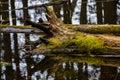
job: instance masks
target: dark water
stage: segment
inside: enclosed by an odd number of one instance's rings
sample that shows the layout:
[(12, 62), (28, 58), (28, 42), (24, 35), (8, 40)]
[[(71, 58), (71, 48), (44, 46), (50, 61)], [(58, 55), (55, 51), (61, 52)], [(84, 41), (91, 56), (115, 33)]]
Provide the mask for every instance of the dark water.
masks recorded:
[[(38, 40), (40, 36), (36, 34), (18, 33), (0, 33), (0, 68), (1, 80), (120, 80), (120, 60), (119, 58), (113, 59), (115, 58), (110, 58), (106, 59), (93, 57), (71, 57), (66, 56), (62, 57), (58, 55), (53, 56), (55, 57), (50, 56), (38, 55), (30, 56), (26, 56), (27, 53), (24, 51), (25, 45), (28, 45), (29, 50), (31, 50), (34, 46), (29, 42), (33, 41)], [(54, 6), (55, 11), (57, 16), (62, 19), (64, 23), (77, 24), (120, 24), (120, 0), (107, 0), (107, 3), (103, 0), (83, 0), (83, 3), (82, 0), (70, 0), (70, 2), (66, 4)], [(44, 8), (37, 8), (26, 10), (19, 10), (11, 11), (11, 10), (23, 7), (34, 5), (40, 3), (46, 3), (50, 1), (51, 0), (0, 0), (2, 2), (8, 2), (8, 4), (3, 4), (2, 7), (2, 11), (5, 10), (9, 10), (8, 12), (0, 13), (0, 20), (4, 19), (9, 21), (7, 22), (11, 25), (24, 25), (26, 24), (19, 19), (28, 17), (33, 21), (37, 22), (40, 17), (44, 19), (46, 21), (45, 13)]]
[(81, 56), (77, 57), (79, 56), (57, 55), (51, 55), (47, 56), (41, 55), (27, 56), (27, 54), (24, 49), (25, 49), (24, 45), (29, 45), (29, 47), (27, 49), (31, 50), (33, 45), (31, 45), (31, 41), (34, 41), (39, 39), (39, 36), (35, 34), (16, 33), (0, 33), (0, 75), (1, 73), (0, 79), (3, 80), (120, 80), (120, 59), (118, 58), (106, 58)]

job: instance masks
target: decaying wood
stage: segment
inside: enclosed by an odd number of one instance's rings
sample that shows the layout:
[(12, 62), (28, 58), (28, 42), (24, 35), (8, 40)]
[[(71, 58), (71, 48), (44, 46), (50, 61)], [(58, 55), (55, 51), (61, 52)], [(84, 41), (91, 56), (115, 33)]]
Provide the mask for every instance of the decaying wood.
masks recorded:
[(76, 33), (71, 30), (65, 27), (64, 28), (63, 22), (59, 19), (58, 19), (53, 10), (53, 9), (46, 6), (45, 7), (47, 12), (46, 16), (48, 20), (49, 23), (51, 23), (47, 26), (45, 26), (41, 24), (33, 22), (29, 20), (25, 20), (26, 23), (32, 25), (34, 27), (36, 27), (40, 29), (45, 32), (48, 36), (54, 36), (55, 37), (56, 36), (61, 39), (69, 38), (74, 35), (76, 35), (74, 34)]
[(32, 27), (35, 27), (41, 30), (47, 34), (45, 35), (52, 36), (53, 35), (51, 31), (51, 27), (49, 26), (45, 26), (45, 25), (33, 22), (27, 19), (26, 18), (25, 22), (30, 25), (32, 25)]
[(60, 36), (61, 35), (62, 36), (68, 34), (66, 33), (67, 29), (67, 28), (64, 27), (62, 21), (59, 19), (57, 17), (54, 12), (52, 8), (46, 7), (45, 6), (47, 13), (46, 18), (47, 16), (48, 21), (50, 24), (52, 32), (54, 36)]
[[(58, 38), (63, 40), (67, 39), (68, 40), (75, 37), (73, 36), (76, 36), (76, 31), (71, 30), (65, 27), (60, 19), (58, 19), (53, 10), (53, 9), (46, 6), (45, 6), (47, 13), (46, 17), (47, 17), (49, 24), (50, 22), (49, 27), (49, 28), (48, 30), (45, 26), (42, 26), (38, 25), (38, 26), (43, 28), (44, 27), (44, 30), (42, 30), (46, 33), (45, 29), (46, 30), (50, 31), (48, 32), (54, 35), (51, 37), (58, 37)], [(120, 44), (120, 42), (119, 37), (115, 37), (103, 35), (89, 34), (83, 33), (83, 35), (91, 35), (99, 38), (103, 40), (105, 43), (106, 44), (110, 45), (112, 47), (116, 47), (117, 49), (108, 50), (106, 51), (102, 51), (101, 55), (102, 53), (111, 54), (120, 54), (120, 48), (119, 50)], [(83, 51), (83, 54), (85, 50), (70, 49), (52, 49), (54, 50), (50, 49), (45, 49), (47, 50), (40, 50), (40, 52), (38, 51), (40, 53), (44, 54), (45, 53), (82, 53)], [(90, 28), (88, 27), (86, 28), (85, 26), (85, 29)], [(83, 28), (84, 30), (84, 25)]]
[(107, 24), (103, 24), (105, 25), (69, 25), (69, 28), (73, 29), (77, 31), (88, 33), (95, 34), (109, 34), (120, 35), (120, 25), (114, 25), (108, 24), (110, 25)]
[(0, 28), (0, 32), (14, 33), (39, 33), (43, 34), (43, 31), (36, 29), (35, 29), (30, 26), (17, 26), (3, 25), (1, 23)]
[(0, 29), (0, 32), (8, 32), (11, 33), (9, 32), (16, 33), (30, 33), (35, 31), (32, 29), (23, 29), (11, 28), (7, 27), (9, 28), (4, 28)]
[[(49, 38), (52, 37), (56, 37), (62, 40), (68, 40), (75, 37), (76, 35), (76, 31), (74, 30), (69, 29), (64, 26), (62, 21), (61, 20), (56, 17), (58, 16), (56, 16), (54, 11), (53, 8), (46, 7), (50, 5), (48, 5), (46, 6), (45, 4), (44, 6), (45, 8), (47, 13), (46, 16), (48, 20), (49, 24), (48, 26), (41, 24), (33, 22), (27, 19), (24, 21), (30, 25), (32, 25), (32, 27), (36, 27), (40, 29), (41, 30), (46, 33), (47, 36), (49, 36)], [(115, 47), (118, 49), (112, 49), (111, 52), (109, 50), (101, 52), (103, 53), (120, 54), (120, 49), (117, 48), (120, 47), (120, 42), (119, 37), (115, 38), (117, 37), (114, 38), (110, 36), (109, 37), (105, 35), (96, 35), (83, 33), (83, 35), (90, 35), (95, 36), (103, 40), (105, 40), (103, 41), (107, 44), (109, 44), (113, 47)], [(37, 51), (42, 54), (47, 53), (65, 53), (67, 54), (70, 53), (68, 54), (73, 53), (71, 54), (76, 53), (85, 53), (86, 51), (87, 50), (75, 49), (45, 49), (47, 50), (43, 50)], [(91, 27), (92, 26), (84, 27), (86, 26), (81, 26), (79, 30), (83, 32), (87, 32)], [(37, 6), (32, 6), (28, 8), (30, 8), (39, 7), (44, 5), (36, 5)], [(118, 32), (115, 28), (116, 32), (115, 33), (119, 34), (119, 30)], [(47, 40), (43, 38), (42, 40), (44, 41), (44, 39), (46, 43), (47, 41)], [(111, 31), (110, 33), (112, 32), (111, 28), (109, 29), (107, 29)], [(62, 2), (64, 0), (60, 1)], [(117, 29), (119, 29), (118, 26)], [(34, 51), (33, 53), (35, 53)]]
[(110, 45), (112, 47), (118, 47), (119, 50), (120, 48), (119, 49), (120, 45), (120, 36), (107, 35), (101, 35), (97, 34), (99, 35), (93, 35), (101, 39), (103, 39), (103, 40), (106, 45)]

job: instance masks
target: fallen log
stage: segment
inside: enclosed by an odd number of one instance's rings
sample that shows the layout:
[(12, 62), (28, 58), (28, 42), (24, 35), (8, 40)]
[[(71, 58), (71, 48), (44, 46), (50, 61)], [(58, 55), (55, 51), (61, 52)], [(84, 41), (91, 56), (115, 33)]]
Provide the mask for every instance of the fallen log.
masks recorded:
[(34, 31), (33, 29), (21, 29), (9, 28), (2, 28), (1, 30), (0, 28), (0, 32), (4, 32), (13, 33), (30, 33)]
[[(41, 51), (41, 50), (39, 47), (40, 52), (38, 50), (39, 54), (41, 52), (44, 53), (61, 53), (61, 51), (65, 53), (75, 53), (73, 52), (78, 53), (83, 52), (84, 54), (84, 51), (90, 53), (91, 51), (91, 53), (95, 51), (97, 55), (96, 49), (99, 50), (100, 50), (101, 54), (105, 52), (111, 54), (117, 54), (117, 53), (115, 52), (120, 50), (115, 49), (114, 51), (114, 48), (112, 53), (107, 50), (105, 51), (103, 48), (101, 51), (102, 46), (109, 46), (110, 44), (110, 47), (120, 47), (120, 40), (119, 40), (115, 38), (111, 38), (111, 37), (109, 38), (105, 36), (98, 35), (94, 35), (83, 33), (78, 32), (74, 30), (69, 29), (65, 27), (60, 19), (58, 19), (53, 10), (53, 9), (46, 6), (45, 6), (47, 14), (46, 16), (48, 20), (49, 24), (50, 22), (49, 26), (44, 26), (43, 24), (35, 23), (29, 20), (25, 20), (28, 24), (38, 28), (47, 34), (48, 37), (46, 38), (48, 41), (47, 45), (44, 46), (46, 46), (50, 45), (51, 46), (55, 46), (51, 48), (53, 49), (46, 48), (45, 50)], [(68, 48), (72, 48), (73, 46), (77, 49), (69, 50), (58, 50), (55, 48), (60, 48), (59, 44), (60, 45), (63, 45), (66, 44), (65, 48), (68, 47)], [(57, 38), (53, 41), (50, 41), (50, 38)], [(57, 44), (59, 43), (54, 43), (56, 39), (59, 41), (56, 41), (61, 43)], [(83, 48), (83, 50), (80, 49)], [(80, 37), (77, 36), (82, 36)], [(71, 42), (69, 43), (66, 42)], [(49, 36), (49, 40), (48, 38)], [(82, 46), (81, 44), (82, 42)], [(119, 52), (118, 53), (119, 54), (120, 54)], [(101, 40), (98, 40), (99, 39)]]
[(120, 25), (113, 25), (109, 24), (99, 25), (76, 25), (66, 24), (65, 26), (71, 29), (73, 29), (77, 31), (88, 33), (93, 34), (107, 34), (120, 35)]
[(4, 25), (0, 25), (0, 32), (4, 32), (13, 33), (43, 33), (43, 31), (35, 29), (30, 26), (16, 26)]
[(25, 19), (25, 23), (28, 23), (26, 24), (33, 26), (31, 27), (35, 27), (41, 30), (47, 34), (45, 35), (52, 36), (53, 35), (51, 31), (51, 27), (48, 25), (47, 27), (46, 25), (33, 22), (27, 19)]
[[(113, 48), (111, 47), (120, 47), (120, 42), (119, 37), (114, 37), (106, 35), (101, 35), (82, 33), (75, 30), (67, 29), (69, 28), (65, 27), (60, 19), (58, 19), (53, 10), (53, 9), (46, 6), (45, 6), (47, 13), (46, 17), (47, 17), (49, 24), (49, 29), (48, 29), (44, 26), (40, 26), (39, 24), (35, 25), (41, 27), (44, 32), (46, 33), (46, 30), (50, 32), (48, 33), (54, 34), (48, 38), (50, 39), (46, 38), (49, 42), (46, 46), (45, 44), (44, 50), (40, 50), (42, 49), (40, 48), (39, 47), (40, 52), (39, 50), (38, 53), (61, 53), (65, 52), (63, 53), (69, 53), (67, 54), (76, 52), (79, 53), (83, 53), (81, 52), (85, 53), (85, 52), (93, 54), (93, 53), (100, 54), (120, 54), (120, 50), (119, 48), (117, 49), (103, 49), (103, 47), (105, 48), (109, 47)], [(70, 50), (68, 49), (65, 50), (63, 49), (59, 49), (60, 47), (61, 48), (61, 45), (63, 45), (62, 48), (70, 48)], [(71, 49), (72, 47), (73, 49), (72, 51)], [(42, 46), (43, 45), (39, 46), (42, 47)], [(83, 50), (80, 49), (82, 48)], [(58, 48), (58, 49), (55, 49), (57, 48)], [(84, 29), (84, 26), (83, 27)]]

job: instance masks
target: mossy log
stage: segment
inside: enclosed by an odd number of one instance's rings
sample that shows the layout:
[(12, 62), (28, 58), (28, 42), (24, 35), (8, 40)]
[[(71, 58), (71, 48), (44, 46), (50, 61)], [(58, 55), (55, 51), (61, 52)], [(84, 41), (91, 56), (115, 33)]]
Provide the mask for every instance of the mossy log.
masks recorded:
[[(120, 37), (118, 36), (113, 36), (93, 34), (83, 33), (80, 32), (72, 29), (70, 29), (66, 27), (65, 26), (60, 19), (58, 19), (54, 12), (53, 8), (50, 8), (45, 6), (47, 13), (46, 17), (47, 17), (49, 24), (49, 29), (48, 29), (44, 26), (40, 26), (39, 24), (35, 26), (41, 27), (44, 32), (48, 34), (46, 31), (46, 30), (53, 35), (49, 37), (48, 41), (49, 43), (43, 46), (47, 46), (48, 47), (44, 47), (44, 51), (42, 48), (39, 48), (40, 51), (44, 53), (49, 53), (47, 52), (52, 53), (50, 52), (55, 53), (63, 53), (61, 52), (68, 53), (72, 53), (76, 52), (80, 53), (81, 51), (81, 48), (83, 48), (87, 51), (85, 52), (91, 53), (95, 53), (95, 51), (97, 55), (97, 50), (100, 55), (100, 53), (102, 54), (106, 53), (107, 54), (120, 54), (120, 48), (119, 50), (120, 45), (120, 41), (119, 39)], [(65, 49), (67, 50), (61, 49), (58, 48), (61, 48), (61, 45), (63, 45), (62, 48), (70, 48), (70, 49), (72, 48), (73, 50)], [(116, 32), (115, 33), (117, 32), (118, 35), (119, 32), (117, 30), (119, 30), (119, 29), (118, 25), (113, 32), (116, 30)], [(49, 39), (54, 38), (53, 41)], [(90, 29), (88, 25), (88, 30)], [(80, 49), (80, 50), (76, 50), (76, 49)], [(107, 28), (106, 25), (105, 28)], [(86, 26), (85, 29), (87, 29)], [(43, 45), (39, 46), (42, 47), (42, 46)], [(95, 27), (96, 29), (96, 24)], [(84, 30), (84, 25), (83, 28)], [(109, 27), (108, 30), (109, 32)], [(106, 48), (108, 49), (103, 49)], [(56, 49), (57, 47), (58, 49)], [(115, 48), (112, 48), (113, 47)], [(84, 53), (84, 50), (83, 51)]]
[[(46, 38), (43, 40), (48, 40), (46, 45), (43, 45), (48, 47), (44, 47), (44, 51), (41, 47), (43, 46), (41, 45), (39, 49), (39, 50), (43, 52), (44, 53), (49, 53), (47, 52), (52, 53), (50, 52), (55, 53), (75, 53), (73, 52), (77, 53), (81, 53), (83, 52), (84, 54), (84, 51), (90, 53), (95, 53), (95, 52), (99, 54), (101, 53), (101, 54), (105, 53), (110, 54), (120, 54), (120, 48), (119, 50), (120, 44), (119, 36), (111, 36), (94, 34), (82, 33), (78, 31), (71, 29), (67, 28), (60, 19), (58, 19), (54, 12), (53, 8), (52, 8), (45, 6), (47, 14), (46, 15), (46, 16), (48, 20), (49, 24), (48, 26), (44, 26), (43, 24), (36, 23), (26, 19), (25, 22), (33, 26), (33, 27), (37, 27), (38, 28), (47, 34), (48, 37), (44, 37)], [(116, 31), (118, 35), (119, 33), (119, 31), (117, 31), (118, 30), (120, 29), (117, 27), (117, 29), (115, 27), (115, 30), (112, 30), (114, 31), (116, 30)], [(89, 25), (86, 29), (86, 27), (83, 26), (83, 30), (85, 28), (85, 30), (90, 28)], [(58, 49), (60, 48), (62, 47), (65, 48), (69, 48), (71, 49)], [(105, 48), (109, 47), (112, 49), (106, 49), (102, 48), (105, 46)], [(49, 39), (54, 38), (53, 41)], [(100, 50), (99, 51), (99, 52), (96, 51)], [(111, 33), (110, 31), (109, 33)], [(57, 49), (55, 48), (59, 48)]]
[(120, 35), (120, 25), (113, 25), (109, 24), (99, 25), (68, 25), (70, 24), (66, 25), (68, 27), (77, 31), (88, 33), (95, 34), (107, 34)]
[(43, 31), (36, 29), (35, 29), (30, 26), (15, 26), (5, 25), (1, 24), (0, 27), (0, 32), (14, 33), (43, 33)]
[(11, 26), (6, 24), (6, 25), (1, 24), (0, 27), (0, 32), (1, 32), (5, 33), (3, 32), (11, 33), (37, 33), (41, 34), (39, 33), (43, 34), (43, 31), (39, 30), (28, 25), (26, 26), (14, 26), (16, 25)]

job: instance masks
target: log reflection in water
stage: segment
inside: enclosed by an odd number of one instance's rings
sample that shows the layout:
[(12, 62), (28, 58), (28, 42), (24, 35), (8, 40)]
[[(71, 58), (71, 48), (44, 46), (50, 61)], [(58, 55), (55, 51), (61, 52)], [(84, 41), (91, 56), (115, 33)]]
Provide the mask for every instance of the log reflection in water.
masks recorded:
[[(19, 80), (24, 79), (24, 80), (31, 79), (57, 79), (63, 79), (61, 80), (67, 79), (71, 80), (80, 79), (85, 79), (83, 80), (92, 79), (97, 79), (101, 78), (101, 79), (105, 78), (104, 75), (106, 75), (106, 79), (113, 79), (117, 74), (117, 79), (119, 79), (120, 77), (120, 72), (116, 71), (118, 70), (117, 66), (120, 66), (119, 62), (119, 58), (117, 59), (113, 59), (111, 58), (105, 59), (97, 57), (90, 57), (74, 55), (63, 55), (65, 54), (60, 55), (56, 55), (50, 54), (45, 56), (41, 55), (37, 55), (31, 56), (25, 58), (21, 55), (26, 54), (20, 50), (18, 49), (23, 46), (19, 43), (25, 44), (26, 42), (27, 44), (29, 43), (24, 41), (27, 41), (33, 38), (28, 37), (27, 39), (22, 41), (23, 40), (19, 38), (25, 38), (25, 37), (24, 33), (21, 37), (20, 34), (15, 34), (13, 35), (14, 43), (14, 51), (11, 52), (15, 52), (11, 55), (15, 56), (10, 59), (11, 60), (15, 60), (11, 63), (15, 65), (10, 66), (10, 69), (7, 66), (6, 68), (10, 70), (5, 70), (4, 69), (5, 73), (6, 71), (12, 74), (14, 73), (15, 75), (15, 77), (12, 77), (11, 78)], [(113, 68), (114, 68), (115, 74), (111, 74), (113, 75), (113, 77), (109, 77), (112, 75), (108, 73), (111, 73), (111, 70), (109, 70)], [(102, 68), (106, 68), (104, 67), (106, 66), (108, 70), (107, 69), (107, 74), (106, 71)], [(7, 75), (6, 78), (9, 78), (10, 76), (9, 77), (6, 73), (4, 75)], [(10, 71), (12, 69), (15, 71)], [(112, 66), (110, 69), (109, 66)], [(3, 69), (2, 67), (2, 70), (0, 71), (3, 71)], [(101, 65), (105, 65), (105, 66), (103, 66)], [(1, 75), (2, 77), (3, 75), (3, 74)], [(15, 67), (16, 65), (16, 69)]]

